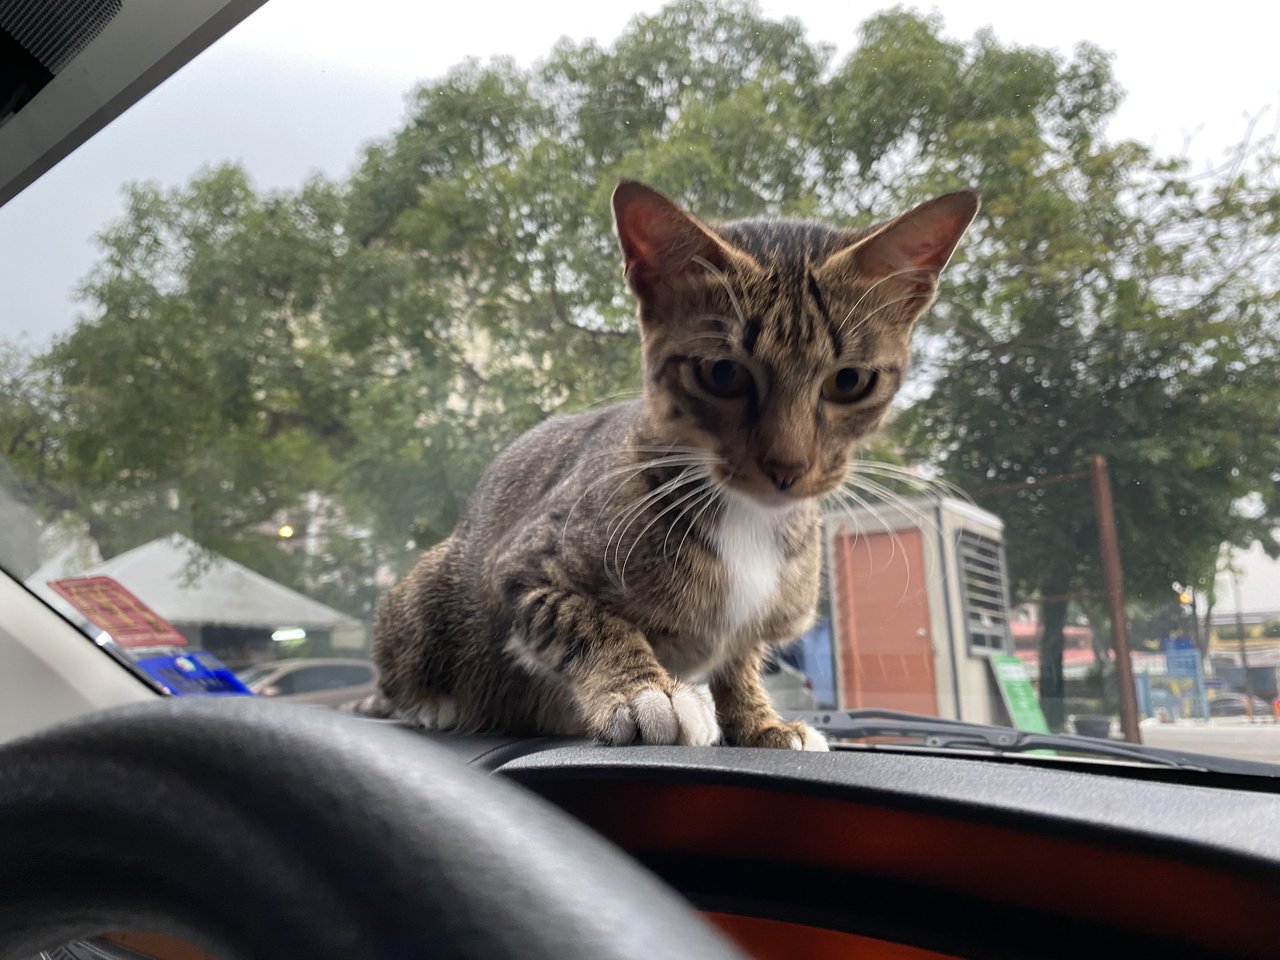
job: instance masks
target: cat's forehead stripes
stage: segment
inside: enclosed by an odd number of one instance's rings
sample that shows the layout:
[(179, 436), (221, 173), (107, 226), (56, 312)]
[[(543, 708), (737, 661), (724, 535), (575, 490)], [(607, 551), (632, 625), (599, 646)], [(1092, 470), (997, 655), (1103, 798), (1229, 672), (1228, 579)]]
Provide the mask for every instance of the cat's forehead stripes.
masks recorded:
[(863, 233), (802, 222), (770, 220), (746, 220), (715, 226), (716, 233), (750, 256), (769, 277), (763, 302), (743, 304), (748, 316), (741, 334), (741, 346), (748, 355), (754, 355), (762, 346), (759, 341), (762, 328), (770, 333), (769, 341), (785, 350), (817, 352), (820, 343), (829, 347), (830, 354), (821, 359), (840, 359), (848, 346), (848, 335), (840, 318), (833, 317), (828, 297), (813, 272), (833, 254), (856, 242)]

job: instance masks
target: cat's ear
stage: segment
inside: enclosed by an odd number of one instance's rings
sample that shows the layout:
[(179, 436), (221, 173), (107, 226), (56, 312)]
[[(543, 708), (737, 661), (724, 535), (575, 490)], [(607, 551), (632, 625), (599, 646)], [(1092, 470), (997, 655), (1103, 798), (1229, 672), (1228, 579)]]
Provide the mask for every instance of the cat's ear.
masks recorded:
[(905, 214), (884, 224), (869, 235), (829, 258), (819, 270), (819, 274), (862, 284), (884, 282), (892, 284), (909, 296), (913, 293), (927, 301), (935, 293), (939, 275), (950, 259), (962, 235), (977, 213), (980, 197), (976, 191), (964, 191), (944, 195), (924, 203)]
[(612, 201), (616, 229), (625, 258), (625, 276), (637, 294), (643, 295), (658, 285), (691, 269), (704, 269), (707, 264), (722, 271), (730, 259), (742, 255), (723, 241), (710, 229), (662, 193), (636, 181), (622, 180), (614, 190)]

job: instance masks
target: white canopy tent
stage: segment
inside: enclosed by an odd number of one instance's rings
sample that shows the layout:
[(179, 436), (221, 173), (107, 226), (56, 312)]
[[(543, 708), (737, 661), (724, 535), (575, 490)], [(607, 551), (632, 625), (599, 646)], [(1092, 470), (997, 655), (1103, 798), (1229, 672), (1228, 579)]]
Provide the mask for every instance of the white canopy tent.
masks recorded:
[(65, 611), (68, 605), (48, 586), (49, 581), (78, 576), (103, 576), (112, 577), (187, 636), (196, 641), (207, 627), (275, 631), (286, 627), (326, 633), (335, 647), (360, 650), (364, 642), (364, 628), (358, 620), (274, 581), (226, 557), (211, 553), (178, 533), (146, 544), (79, 570), (75, 557), (65, 551), (47, 562), (27, 580), (27, 585)]

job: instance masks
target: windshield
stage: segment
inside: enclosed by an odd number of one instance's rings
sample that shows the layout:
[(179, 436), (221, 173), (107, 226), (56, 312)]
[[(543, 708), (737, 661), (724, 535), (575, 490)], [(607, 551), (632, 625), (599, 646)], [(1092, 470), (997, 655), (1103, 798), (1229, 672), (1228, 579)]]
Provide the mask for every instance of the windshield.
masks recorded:
[[(875, 708), (1280, 764), (1280, 308), (1280, 175), (1271, 30), (1238, 28), (1254, 14), (1154, 24), (1139, 14), (1053, 20), (1011, 5), (876, 10), (684, 0), (634, 9), (451, 10), (447, 24), (412, 3), (340, 8), (274, 0), (0, 211), (0, 566), (58, 609), (109, 632), (135, 661), (202, 652), (252, 685), (279, 659), (345, 658), (358, 667), (322, 686), (328, 706), (367, 695), (378, 603), (423, 557), (472, 556), (488, 530), (539, 522), (559, 536), (550, 562), (582, 573), (580, 594), (649, 645), (679, 682), (707, 682), (712, 661), (662, 646), (700, 594), (679, 565), (696, 549), (724, 567), (706, 602), (724, 604), (724, 636), (762, 635), (775, 649), (760, 681), (781, 712)], [(790, 528), (767, 540), (726, 518), (749, 481), (812, 523), (793, 552), (813, 559), (791, 577)], [(167, 626), (132, 636), (106, 612), (117, 585)], [(670, 405), (682, 425), (624, 450), (609, 440)], [(768, 219), (822, 223), (783, 268)], [(479, 575), (449, 574), (449, 622), (472, 623)], [(630, 457), (662, 457), (675, 485), (634, 492)], [(816, 323), (828, 313), (834, 359), (814, 361), (828, 334), (783, 345), (785, 324)], [(519, 574), (504, 580), (510, 616), (540, 601)], [(494, 457), (537, 427), (502, 474), (475, 493)], [(840, 477), (820, 490), (816, 462), (839, 455)], [(680, 305), (693, 263), (700, 279), (697, 308)], [(425, 721), (445, 725), (456, 705), (440, 701)], [(782, 410), (785, 383), (810, 398)], [(415, 607), (387, 618), (436, 623)], [(633, 611), (665, 610), (660, 630)]]

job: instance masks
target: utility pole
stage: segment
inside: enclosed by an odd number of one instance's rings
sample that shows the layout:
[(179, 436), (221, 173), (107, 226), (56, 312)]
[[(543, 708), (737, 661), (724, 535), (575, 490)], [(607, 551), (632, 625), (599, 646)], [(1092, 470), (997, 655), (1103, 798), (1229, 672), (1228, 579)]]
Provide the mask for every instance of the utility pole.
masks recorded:
[(1249, 671), (1246, 638), (1242, 612), (1242, 608), (1238, 570), (1233, 565), (1232, 570), (1233, 595), (1235, 608), (1235, 614), (1242, 674), (1242, 685), (1246, 700), (1248, 716), (1252, 716), (1252, 688), (1249, 676)]
[(1197, 612), (1199, 597), (1193, 587), (1189, 591), (1191, 600), (1190, 605), (1190, 627), (1191, 637), (1198, 654), (1202, 654), (1200, 624)]
[(1113, 643), (1116, 655), (1122, 730), (1127, 741), (1141, 744), (1136, 697), (1129, 649), (1122, 572), (1108, 467), (1105, 457), (1096, 454), (1091, 460), (1090, 471), (1105, 589), (1111, 622)]

